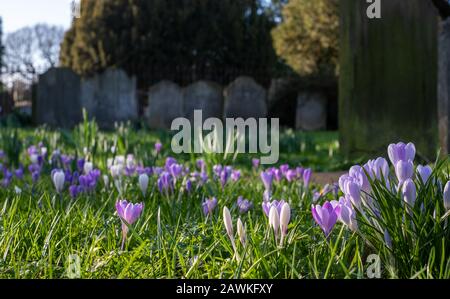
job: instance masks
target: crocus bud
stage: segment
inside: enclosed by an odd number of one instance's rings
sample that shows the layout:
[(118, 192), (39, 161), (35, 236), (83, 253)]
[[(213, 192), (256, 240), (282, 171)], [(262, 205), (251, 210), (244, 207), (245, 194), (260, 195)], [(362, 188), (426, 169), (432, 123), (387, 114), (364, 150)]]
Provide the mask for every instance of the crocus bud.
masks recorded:
[(310, 168), (303, 170), (303, 179), (304, 187), (307, 188), (308, 188), (309, 184), (311, 179), (312, 171)]
[(64, 172), (59, 170), (60, 171), (55, 171), (52, 177), (52, 179), (56, 190), (59, 194), (63, 189), (65, 180), (65, 176)]
[(284, 236), (288, 235), (287, 234), (288, 227), (290, 220), (291, 215), (291, 211), (290, 207), (288, 203), (284, 203), (284, 204), (282, 207), (280, 215), (280, 224), (281, 234)]
[(149, 178), (147, 174), (144, 173), (139, 176), (139, 186), (143, 195), (145, 195), (148, 187), (149, 182)]
[(109, 179), (108, 175), (103, 175), (103, 180), (105, 187), (107, 187), (108, 189), (109, 183)]
[(415, 147), (413, 143), (403, 144), (405, 143), (399, 142), (401, 143), (393, 144), (389, 145), (388, 150), (388, 154), (391, 161), (394, 166), (396, 166), (398, 161), (402, 160), (403, 161), (414, 160), (416, 151)]
[(264, 171), (266, 172), (261, 172), (261, 179), (264, 185), (266, 191), (270, 192), (272, 188), (273, 177), (273, 173), (270, 171)]
[(417, 168), (417, 172), (419, 175), (419, 176), (424, 184), (427, 183), (428, 180), (432, 173), (432, 169), (430, 166), (426, 165), (427, 166), (418, 165)]
[(85, 162), (84, 166), (83, 169), (84, 167), (84, 172), (85, 174), (89, 174), (93, 169), (93, 163), (91, 162)]
[(123, 251), (125, 241), (127, 236), (128, 229), (128, 225), (131, 225), (136, 222), (141, 215), (144, 206), (143, 203), (136, 204), (130, 203), (125, 200), (121, 200), (116, 202), (116, 209), (119, 217), (120, 217), (122, 224), (122, 245), (121, 247)]
[(238, 235), (241, 243), (245, 248), (246, 242), (246, 231), (245, 227), (242, 222), (240, 218), (239, 218), (237, 222), (237, 229)]
[(155, 150), (158, 155), (161, 151), (162, 149), (162, 144), (158, 142), (155, 144)]
[(19, 195), (22, 193), (22, 189), (18, 188), (20, 187), (15, 186), (14, 189), (15, 187), (15, 192), (18, 196)]
[(414, 207), (415, 202), (416, 198), (416, 188), (414, 182), (410, 179), (408, 179), (404, 182), (402, 190), (403, 198), (403, 199), (410, 207)]
[(269, 216), (269, 225), (273, 228), (275, 236), (276, 239), (278, 235), (278, 231), (280, 226), (280, 222), (279, 213), (276, 207), (274, 206), (273, 205), (270, 209)]
[(231, 240), (232, 238), (233, 240), (233, 226), (230, 212), (228, 208), (224, 206), (223, 211), (223, 217), (224, 223), (227, 233)]
[(444, 188), (443, 197), (444, 202), (444, 206), (447, 211), (450, 210), (450, 181), (448, 182), (447, 182)]
[(411, 178), (413, 175), (413, 171), (414, 166), (411, 160), (406, 161), (400, 160), (395, 165), (395, 169), (396, 175), (400, 184)]
[(258, 168), (260, 163), (260, 160), (258, 159), (252, 159), (252, 163), (254, 168)]
[(358, 209), (362, 208), (361, 207), (361, 194), (360, 196), (361, 190), (358, 184), (352, 181), (348, 181), (345, 187), (346, 191), (345, 193), (349, 195), (354, 206)]

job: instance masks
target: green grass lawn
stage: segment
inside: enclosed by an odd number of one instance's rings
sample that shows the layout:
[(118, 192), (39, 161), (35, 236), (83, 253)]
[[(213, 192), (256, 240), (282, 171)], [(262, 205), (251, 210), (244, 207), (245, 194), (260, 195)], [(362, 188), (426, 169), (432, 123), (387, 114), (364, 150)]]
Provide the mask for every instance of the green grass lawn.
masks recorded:
[[(70, 269), (79, 264), (79, 276), (83, 278), (367, 278), (367, 270), (371, 265), (370, 254), (377, 254), (381, 260), (382, 277), (450, 278), (449, 244), (450, 240), (441, 190), (437, 184), (417, 182), (418, 193), (416, 206), (410, 220), (403, 206), (401, 195), (387, 189), (384, 181), (371, 181), (372, 195), (376, 200), (380, 215), (372, 215), (370, 210), (357, 211), (359, 230), (353, 231), (338, 221), (330, 235), (326, 237), (311, 215), (311, 204), (339, 199), (335, 192), (317, 194), (323, 186), (307, 185), (302, 179), (274, 181), (271, 193), (272, 199), (285, 200), (291, 208), (290, 223), (282, 246), (276, 237), (261, 206), (265, 189), (260, 177), (261, 168), (252, 168), (251, 156), (240, 154), (235, 160), (216, 155), (203, 155), (209, 179), (204, 185), (193, 179), (190, 191), (186, 191), (189, 174), (179, 177), (167, 191), (160, 191), (158, 181), (162, 175), (150, 175), (148, 189), (144, 195), (140, 188), (138, 175), (123, 176), (115, 179), (108, 168), (108, 158), (119, 155), (134, 154), (135, 163), (163, 168), (170, 151), (170, 135), (163, 132), (135, 131), (128, 127), (120, 127), (115, 132), (103, 133), (98, 131), (94, 123), (85, 123), (73, 131), (68, 132), (43, 129), (1, 129), (0, 149), (4, 151), (2, 159), (2, 184), (8, 176), (4, 169), (15, 170), (22, 162), (25, 174), (23, 179), (13, 178), (0, 188), (0, 278), (62, 278), (70, 276)], [(337, 136), (335, 132), (303, 133), (286, 130), (282, 133), (280, 144), (280, 164), (289, 163), (292, 169), (299, 165), (312, 168), (314, 172), (346, 169), (351, 163), (340, 158)], [(77, 168), (76, 158), (84, 157), (102, 172), (95, 187), (72, 198), (69, 190), (70, 183), (65, 183), (61, 193), (57, 193), (51, 174), (53, 169), (61, 165), (59, 160), (49, 161), (55, 149), (76, 159), (67, 165), (73, 170)], [(114, 205), (121, 199), (144, 204), (142, 213), (136, 222), (131, 224), (122, 250), (122, 224)], [(222, 211), (224, 207), (230, 208), (234, 234), (238, 217), (245, 224), (247, 241), (244, 246), (235, 234), (235, 251), (225, 229)], [(34, 162), (28, 147), (41, 143), (48, 151), (38, 179), (34, 181), (27, 167)], [(236, 181), (231, 179), (223, 186), (220, 178), (214, 178), (213, 166), (219, 163), (241, 170), (241, 177)], [(182, 166), (194, 171), (198, 156), (180, 155), (175, 157)], [(236, 201), (240, 195), (251, 201), (254, 207), (247, 212), (241, 214)], [(202, 209), (202, 201), (213, 197), (217, 198), (217, 205), (207, 216)], [(439, 178), (445, 183), (449, 173), (443, 164), (435, 168), (432, 178)], [(158, 155), (153, 147), (157, 141), (162, 141), (163, 149)], [(390, 243), (386, 241), (385, 231), (389, 231)], [(104, 174), (108, 176), (107, 184), (103, 179)], [(392, 181), (395, 175), (391, 170)]]

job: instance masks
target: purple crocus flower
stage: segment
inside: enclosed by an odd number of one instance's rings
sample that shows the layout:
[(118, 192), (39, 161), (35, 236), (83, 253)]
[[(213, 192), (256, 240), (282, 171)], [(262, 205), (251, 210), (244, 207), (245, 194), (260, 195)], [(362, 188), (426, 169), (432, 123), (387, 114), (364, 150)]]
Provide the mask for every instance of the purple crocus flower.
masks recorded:
[(70, 168), (70, 164), (72, 163), (73, 159), (71, 156), (66, 155), (62, 154), (61, 156), (60, 154), (61, 163), (62, 163), (64, 168), (66, 169)]
[(220, 176), (220, 180), (222, 187), (224, 187), (228, 181), (229, 177), (229, 173), (225, 169), (221, 171)]
[(36, 153), (36, 156), (39, 152), (36, 147), (37, 146), (31, 145), (32, 146), (28, 147), (27, 152), (29, 156), (35, 155)]
[(170, 172), (170, 168), (172, 165), (177, 163), (177, 160), (175, 158), (171, 157), (167, 157), (166, 160), (165, 165), (164, 167), (166, 171)]
[(136, 171), (138, 175), (147, 174), (149, 176), (151, 176), (153, 173), (153, 169), (154, 168), (150, 167), (137, 166), (136, 169)]
[(281, 209), (285, 202), (284, 200), (279, 201), (277, 200), (273, 200), (272, 202), (266, 201), (263, 202), (262, 205), (263, 210), (265, 215), (268, 217), (269, 217), (270, 210), (273, 205), (277, 210), (279, 214), (281, 213)]
[(400, 160), (396, 163), (395, 168), (395, 172), (400, 185), (401, 185), (408, 179), (412, 178), (412, 177), (414, 173), (414, 166), (412, 160), (404, 161), (405, 160)]
[(252, 159), (252, 164), (255, 169), (256, 169), (258, 168), (260, 164), (260, 160), (258, 159)]
[(273, 172), (269, 170), (261, 172), (261, 179), (264, 185), (265, 189), (265, 190), (270, 192), (272, 188), (273, 178)]
[(67, 170), (64, 170), (65, 177), (65, 181), (70, 184), (72, 183), (73, 177), (73, 176), (70, 170), (69, 169), (65, 169)]
[(6, 168), (4, 168), (3, 171), (3, 175), (2, 186), (6, 188), (7, 187), (9, 186), (11, 182), (13, 177), (13, 173)]
[(160, 167), (153, 167), (153, 174), (157, 175), (155, 176), (160, 176), (164, 171), (164, 169)]
[(425, 166), (419, 165), (417, 167), (417, 172), (420, 178), (424, 184), (426, 184), (432, 173), (432, 168), (428, 165)]
[(19, 168), (14, 171), (14, 175), (15, 175), (17, 179), (22, 180), (24, 175), (24, 173), (23, 166), (20, 166)]
[(78, 159), (77, 162), (77, 168), (80, 174), (81, 173), (85, 170), (84, 169), (85, 159), (81, 158), (82, 159)]
[[(364, 170), (368, 173), (372, 180), (377, 179), (381, 181), (383, 177), (386, 182), (388, 181), (389, 171), (389, 167), (388, 163), (385, 158), (380, 157), (374, 160), (370, 160), (363, 166)], [(365, 175), (364, 171), (360, 171), (360, 175)]]
[(31, 175), (32, 179), (32, 182), (35, 183), (39, 180), (40, 174), (40, 172), (36, 171), (34, 173), (33, 171)]
[(82, 192), (82, 187), (80, 186), (75, 185), (71, 185), (69, 188), (69, 193), (73, 200), (74, 199), (78, 196), (78, 194)]
[(93, 192), (95, 189), (97, 185), (99, 178), (101, 174), (99, 170), (95, 169), (91, 171), (88, 174), (79, 176), (78, 181), (84, 192)]
[(253, 203), (250, 201), (246, 199), (245, 199), (241, 196), (239, 196), (237, 200), (237, 205), (241, 214), (243, 214), (247, 212), (251, 209), (253, 208)]
[(208, 177), (209, 178), (207, 173), (205, 172), (201, 172), (200, 175), (200, 180), (202, 185), (206, 183), (208, 181)]
[(182, 173), (183, 168), (182, 165), (175, 163), (174, 163), (169, 167), (169, 171), (174, 179), (176, 180)]
[(295, 171), (296, 171), (298, 179), (299, 178), (303, 178), (304, 168), (302, 167), (296, 167)]
[(167, 192), (168, 192), (173, 189), (173, 184), (172, 177), (168, 172), (164, 171), (159, 177), (157, 182), (160, 193)]
[(282, 180), (283, 176), (283, 175), (280, 169), (276, 168), (273, 169), (273, 174), (276, 181), (279, 182)]
[(414, 183), (411, 179), (407, 179), (404, 183), (402, 189), (402, 193), (404, 201), (411, 207), (414, 207), (417, 195), (416, 188)]
[(136, 222), (141, 215), (144, 206), (143, 203), (136, 204), (130, 203), (125, 200), (121, 200), (115, 203), (116, 210), (121, 220), (122, 224), (122, 249), (123, 251), (124, 244), (127, 236), (128, 230), (128, 225), (131, 225)]
[(196, 162), (197, 167), (201, 170), (199, 171), (205, 172), (206, 170), (206, 164), (204, 160), (202, 159), (198, 159)]
[(351, 180), (347, 180), (346, 184), (345, 185), (345, 190), (344, 194), (346, 194), (350, 199), (353, 204), (356, 208), (361, 209), (362, 200), (361, 195), (361, 189), (360, 187), (355, 181)]
[(202, 209), (205, 216), (209, 215), (213, 215), (212, 214), (218, 203), (217, 198), (214, 197), (210, 199), (206, 199), (202, 204)]
[(187, 179), (185, 185), (186, 190), (189, 194), (191, 192), (192, 188), (192, 181), (189, 179)]
[(303, 170), (303, 183), (306, 189), (307, 188), (308, 188), (310, 181), (312, 173), (312, 170), (310, 168)]
[(216, 176), (219, 177), (220, 177), (220, 175), (222, 171), (223, 168), (222, 165), (218, 164), (219, 165), (214, 165), (213, 167), (213, 171)]
[(224, 171), (226, 171), (227, 172), (230, 177), (231, 175), (231, 174), (233, 170), (234, 169), (230, 166), (225, 166)]
[(233, 170), (231, 176), (232, 181), (236, 182), (237, 181), (240, 179), (241, 175), (241, 171), (239, 170)]
[(279, 167), (279, 168), (282, 174), (285, 175), (286, 175), (286, 174), (289, 169), (289, 165), (288, 164), (284, 164)]
[(339, 211), (339, 215), (338, 219), (351, 230), (353, 231), (357, 231), (358, 230), (358, 226), (356, 218), (356, 212), (352, 205), (351, 201), (347, 198), (343, 197), (341, 197), (339, 201), (340, 202), (334, 201), (330, 202), (335, 209), (338, 205), (340, 209)]
[(323, 204), (323, 206), (317, 205), (316, 206), (312, 205), (311, 210), (312, 208), (312, 213), (313, 217), (316, 222), (320, 227), (324, 233), (327, 238), (328, 238), (330, 234), (338, 219), (340, 212), (340, 206), (334, 206), (328, 201)]
[(154, 147), (157, 155), (158, 154), (161, 152), (162, 148), (162, 144), (160, 142), (156, 142), (158, 143), (155, 143)]
[(388, 147), (388, 155), (390, 160), (392, 164), (396, 167), (398, 161), (413, 161), (415, 157), (416, 151), (415, 147), (413, 143), (410, 143), (406, 144), (402, 142), (400, 142), (396, 144), (390, 144)]
[(289, 170), (286, 171), (285, 176), (288, 182), (290, 182), (294, 181), (297, 177), (297, 172), (294, 170), (289, 169)]

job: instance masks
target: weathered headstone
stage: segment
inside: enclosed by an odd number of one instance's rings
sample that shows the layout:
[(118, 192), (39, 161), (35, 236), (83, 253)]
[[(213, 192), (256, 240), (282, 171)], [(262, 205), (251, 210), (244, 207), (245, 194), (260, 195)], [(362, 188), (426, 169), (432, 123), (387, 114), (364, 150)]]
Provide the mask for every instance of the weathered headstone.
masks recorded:
[(82, 81), (81, 93), (82, 105), (87, 111), (89, 116), (95, 118), (101, 128), (113, 128), (116, 122), (132, 121), (138, 118), (138, 106), (136, 92), (136, 78), (128, 76), (125, 71), (118, 69), (108, 69), (103, 73)]
[(325, 96), (319, 93), (308, 93), (310, 92), (303, 93), (303, 92), (299, 94), (297, 101), (296, 118), (296, 129), (310, 131), (325, 129), (326, 128), (327, 112), (327, 100)]
[(193, 122), (194, 116), (194, 110), (202, 110), (202, 118), (205, 119), (213, 117), (218, 118), (222, 118), (223, 112), (223, 95), (221, 86), (215, 83), (206, 81), (199, 81), (188, 86), (184, 89), (183, 96), (183, 103), (184, 113), (185, 117)]
[(12, 112), (14, 106), (14, 102), (12, 97), (8, 92), (4, 91), (5, 92), (0, 92), (0, 116), (8, 115), (8, 114)]
[(450, 18), (441, 23), (441, 28), (439, 40), (439, 53), (438, 96), (438, 116), (439, 136), (442, 154), (446, 155), (446, 154), (450, 153), (449, 135), (450, 137), (450, 125), (449, 121), (450, 107), (449, 103), (450, 95)]
[(39, 76), (39, 82), (37, 88), (37, 97), (34, 102), (35, 108), (33, 109), (34, 115), (34, 119), (37, 124), (47, 124), (51, 126), (70, 128), (74, 126), (80, 122), (82, 118), (82, 111), (80, 97), (80, 77), (68, 68), (51, 68), (45, 73)]
[(372, 156), (376, 154), (386, 154), (386, 149), (389, 143), (401, 141), (415, 143), (418, 153), (423, 156), (431, 159), (435, 156), (438, 144), (437, 113), (437, 14), (432, 1), (414, 0), (395, 0), (383, 1), (381, 7), (382, 19), (370, 19), (367, 15), (367, 9), (370, 4), (363, 0), (341, 0), (340, 5), (341, 14), (340, 31), (340, 52), (339, 117), (340, 145), (344, 154), (349, 155), (367, 154)]
[(226, 88), (224, 92), (225, 99), (224, 108), (224, 114), (225, 118), (237, 118), (241, 117), (245, 119), (250, 118), (263, 118), (267, 116), (267, 93), (265, 89), (254, 81), (251, 77), (239, 77)]
[(173, 120), (179, 117), (183, 117), (183, 93), (181, 88), (175, 83), (168, 81), (163, 81), (158, 83), (150, 88), (148, 98), (148, 106), (145, 111), (146, 121), (151, 128), (166, 129), (170, 129)]

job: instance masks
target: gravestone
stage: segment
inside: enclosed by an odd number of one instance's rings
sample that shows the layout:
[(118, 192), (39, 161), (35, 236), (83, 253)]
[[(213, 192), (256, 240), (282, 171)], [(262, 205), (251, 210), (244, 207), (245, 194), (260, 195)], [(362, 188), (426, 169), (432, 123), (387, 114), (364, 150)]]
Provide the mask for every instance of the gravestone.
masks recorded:
[(82, 111), (80, 97), (80, 89), (81, 81), (80, 77), (68, 68), (52, 68), (38, 77), (37, 96), (34, 102), (33, 117), (37, 124), (47, 124), (51, 126), (70, 128), (74, 126), (80, 122), (82, 118)]
[(224, 114), (225, 118), (237, 118), (241, 117), (245, 119), (250, 118), (263, 118), (267, 116), (267, 93), (265, 89), (254, 81), (251, 77), (239, 77), (226, 88), (224, 92), (225, 101), (224, 104)]
[(148, 106), (145, 111), (145, 115), (146, 121), (150, 128), (161, 129), (170, 129), (173, 120), (179, 117), (183, 117), (183, 93), (181, 88), (175, 83), (168, 81), (162, 81), (151, 87), (149, 91), (148, 100)]
[(441, 23), (441, 28), (439, 40), (439, 54), (438, 93), (438, 115), (439, 137), (441, 148), (441, 152), (444, 156), (450, 153), (450, 146), (449, 142), (450, 130), (449, 118), (450, 108), (449, 102), (450, 96), (450, 18)]
[(296, 113), (296, 129), (301, 130), (311, 131), (324, 129), (326, 128), (327, 112), (327, 100), (325, 96), (319, 93), (303, 93), (303, 92), (298, 95)]
[(341, 149), (346, 156), (353, 156), (386, 154), (386, 148), (390, 143), (399, 141), (415, 143), (418, 153), (422, 156), (431, 160), (435, 157), (438, 145), (437, 108), (437, 31), (438, 16), (432, 1), (414, 0), (395, 0), (383, 1), (381, 7), (382, 19), (368, 19), (366, 10), (370, 4), (362, 0), (341, 0), (340, 5), (341, 16), (340, 27), (339, 123)]
[(81, 87), (81, 101), (89, 116), (95, 118), (101, 128), (113, 128), (116, 122), (123, 122), (136, 120), (138, 117), (138, 106), (136, 94), (136, 77), (130, 78), (125, 71), (118, 69), (107, 69), (106, 71), (91, 78), (83, 79)]
[(0, 92), (0, 116), (8, 115), (8, 114), (12, 112), (14, 106), (14, 102), (12, 97), (8, 92), (4, 91), (5, 92)]
[(215, 83), (206, 81), (199, 81), (192, 84), (185, 88), (183, 94), (183, 102), (184, 114), (186, 118), (193, 122), (194, 116), (194, 110), (202, 110), (202, 118), (205, 119), (213, 117), (218, 118), (222, 118), (223, 112), (223, 97), (222, 90), (221, 86)]

